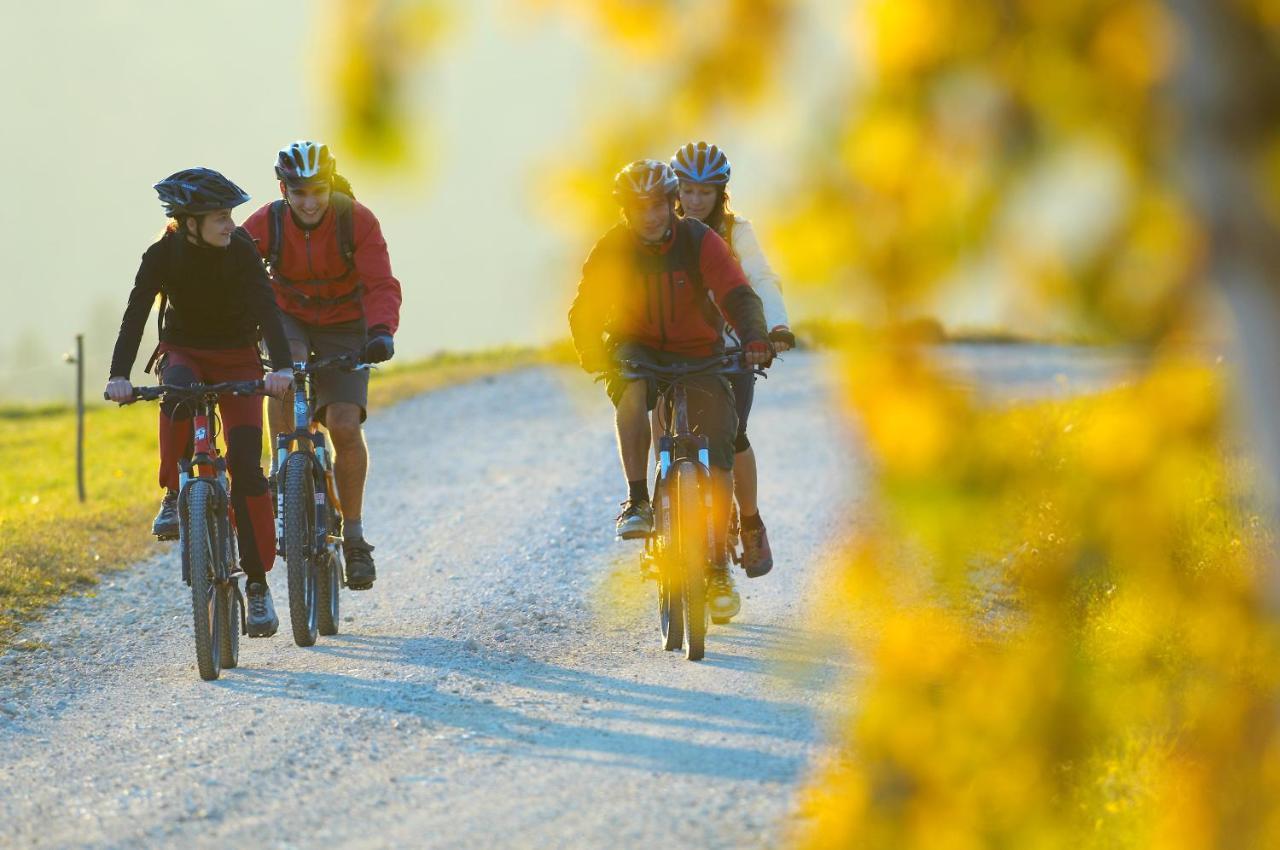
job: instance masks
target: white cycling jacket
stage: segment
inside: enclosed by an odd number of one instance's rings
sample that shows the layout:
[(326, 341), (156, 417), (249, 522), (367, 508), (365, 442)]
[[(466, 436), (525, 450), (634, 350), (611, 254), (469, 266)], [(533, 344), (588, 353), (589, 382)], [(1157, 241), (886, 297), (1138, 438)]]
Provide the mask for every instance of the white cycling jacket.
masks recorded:
[(771, 331), (780, 327), (789, 328), (789, 321), (782, 295), (778, 276), (772, 269), (764, 255), (750, 221), (740, 216), (726, 216), (721, 228), (721, 236), (727, 241), (734, 256), (741, 266), (749, 283), (763, 303), (767, 329)]

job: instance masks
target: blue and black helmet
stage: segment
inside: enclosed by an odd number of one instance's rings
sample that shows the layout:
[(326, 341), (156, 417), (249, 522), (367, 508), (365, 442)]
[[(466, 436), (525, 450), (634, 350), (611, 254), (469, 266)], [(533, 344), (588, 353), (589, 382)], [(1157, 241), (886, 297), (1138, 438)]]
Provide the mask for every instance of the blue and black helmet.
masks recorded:
[(728, 183), (731, 171), (729, 161), (723, 152), (716, 146), (701, 142), (696, 143), (692, 142), (677, 150), (670, 163), (672, 169), (681, 180), (693, 183), (723, 185)]
[(218, 172), (207, 168), (197, 167), (177, 172), (154, 185), (167, 216), (200, 215), (222, 209), (230, 209), (248, 201), (251, 197), (234, 183)]

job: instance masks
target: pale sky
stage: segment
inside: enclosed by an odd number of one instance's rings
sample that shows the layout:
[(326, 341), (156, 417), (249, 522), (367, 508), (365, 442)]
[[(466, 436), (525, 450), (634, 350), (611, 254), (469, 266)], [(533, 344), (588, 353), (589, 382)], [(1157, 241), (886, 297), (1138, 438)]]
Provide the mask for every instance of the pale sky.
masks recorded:
[[(222, 171), (253, 195), (238, 219), (279, 195), (272, 170), (276, 150), (296, 137), (326, 139), (330, 126), (315, 49), (319, 25), (310, 19), (328, 4), (301, 0), (207, 4), (94, 0), (41, 4), (1, 0), (5, 25), (0, 31), (0, 83), (6, 130), (0, 137), (7, 198), (0, 211), (7, 270), (0, 327), (0, 397), (64, 397), (70, 370), (57, 359), (80, 330), (87, 334), (89, 391), (96, 394), (140, 256), (165, 223), (151, 184), (180, 168), (202, 164)], [(513, 0), (466, 2), (449, 38), (414, 78), (414, 90), (432, 130), (433, 166), (426, 180), (399, 182), (362, 172), (336, 147), (339, 166), (381, 222), (405, 294), (397, 356), (425, 355), (440, 349), (474, 349), (509, 343), (540, 343), (566, 335), (565, 312), (585, 249), (539, 219), (529, 192), (529, 169), (565, 148), (619, 83), (635, 85), (623, 57), (590, 39), (587, 26), (555, 18), (508, 20)], [(759, 221), (766, 192), (786, 170), (785, 152), (804, 127), (799, 111), (748, 128), (690, 128), (688, 139), (710, 137), (732, 153), (735, 205)], [(806, 55), (811, 70), (824, 45), (818, 42)], [(800, 99), (812, 103), (819, 93), (807, 85)], [(670, 156), (665, 151), (636, 150), (634, 156)]]

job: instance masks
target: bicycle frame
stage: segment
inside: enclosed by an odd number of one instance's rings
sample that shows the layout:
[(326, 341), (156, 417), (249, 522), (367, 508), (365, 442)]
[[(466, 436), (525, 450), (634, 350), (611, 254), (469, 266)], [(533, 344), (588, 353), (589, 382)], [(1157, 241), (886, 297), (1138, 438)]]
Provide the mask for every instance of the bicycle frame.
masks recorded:
[(645, 539), (645, 575), (652, 575), (656, 569), (656, 560), (660, 553), (662, 533), (671, 528), (671, 513), (670, 496), (665, 486), (673, 466), (678, 462), (688, 460), (696, 463), (703, 496), (703, 507), (707, 518), (707, 552), (716, 552), (717, 539), (713, 509), (709, 439), (704, 435), (693, 434), (688, 421), (687, 380), (692, 377), (713, 374), (722, 375), (747, 370), (762, 376), (764, 370), (738, 364), (739, 349), (730, 349), (721, 355), (687, 367), (662, 367), (631, 361), (622, 364), (625, 377), (637, 379), (653, 378), (668, 385), (665, 390), (660, 387), (659, 411), (665, 406), (664, 398), (670, 393), (670, 417), (658, 416), (664, 424), (664, 433), (658, 440), (657, 474), (654, 491), (657, 502), (655, 532)]
[(310, 460), (316, 484), (313, 529), (308, 556), (316, 555), (328, 545), (340, 542), (341, 538), (329, 534), (327, 513), (331, 504), (341, 516), (341, 508), (332, 477), (332, 456), (327, 435), (312, 423), (314, 392), (311, 375), (302, 361), (294, 365), (295, 379), (293, 399), (294, 431), (276, 436), (276, 465), (273, 471), (276, 482), (276, 524), (277, 554), (284, 556), (285, 537), (284, 524), (285, 508), (284, 471), (288, 458), (297, 452), (304, 452)]
[(187, 498), (190, 487), (194, 482), (202, 480), (215, 484), (215, 508), (217, 512), (220, 534), (227, 548), (214, 559), (216, 565), (215, 582), (221, 584), (229, 581), (234, 570), (229, 566), (235, 562), (235, 526), (230, 517), (229, 504), (229, 486), (226, 461), (217, 448), (213, 426), (216, 422), (215, 402), (207, 398), (200, 398), (193, 412), (193, 456), (179, 460), (179, 536), (182, 555), (182, 576), (188, 587), (191, 582), (187, 534)]
[(698, 477), (703, 495), (703, 508), (707, 518), (707, 551), (715, 551), (715, 528), (710, 519), (713, 515), (709, 441), (705, 435), (693, 435), (688, 422), (687, 391), (684, 381), (676, 380), (671, 388), (671, 420), (664, 434), (658, 440), (657, 474), (654, 491), (658, 499), (658, 521), (654, 534), (645, 539), (646, 553), (657, 556), (659, 534), (671, 528), (671, 498), (666, 484), (675, 463), (687, 460), (694, 461), (698, 469)]
[[(235, 525), (231, 510), (228, 465), (216, 444), (217, 414), (215, 406), (224, 395), (257, 395), (263, 392), (263, 380), (134, 387), (129, 403), (141, 400), (162, 401), (191, 411), (193, 435), (193, 456), (179, 459), (178, 533), (183, 581), (191, 590), (197, 668), (203, 680), (217, 679), (223, 670), (238, 666), (238, 636), (247, 633), (247, 604), (240, 586)], [(239, 607), (238, 633), (231, 608)], [(196, 529), (204, 539), (193, 539)], [(191, 515), (193, 504), (200, 513)]]
[(356, 363), (351, 355), (337, 355), (309, 364), (300, 361), (294, 363), (293, 431), (277, 435), (273, 475), (276, 481), (276, 523), (277, 555), (285, 556), (285, 492), (283, 484), (283, 474), (288, 458), (297, 452), (303, 452), (309, 457), (316, 485), (313, 530), (308, 556), (317, 555), (327, 547), (341, 544), (342, 536), (329, 533), (328, 510), (332, 507), (340, 517), (342, 510), (333, 474), (332, 451), (327, 435), (313, 423), (314, 399), (313, 374), (322, 369), (345, 363), (358, 370), (371, 368), (369, 364)]

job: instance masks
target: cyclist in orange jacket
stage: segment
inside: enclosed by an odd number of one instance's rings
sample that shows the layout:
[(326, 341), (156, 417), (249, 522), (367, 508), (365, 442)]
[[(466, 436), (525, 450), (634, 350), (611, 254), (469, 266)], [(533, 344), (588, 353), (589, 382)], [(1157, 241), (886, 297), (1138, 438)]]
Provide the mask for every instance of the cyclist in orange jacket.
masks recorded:
[[(401, 285), (392, 272), (386, 243), (376, 216), (351, 196), (350, 185), (336, 171), (336, 162), (325, 144), (298, 140), (279, 151), (275, 168), (283, 198), (257, 210), (244, 224), (270, 267), (271, 279), (294, 361), (356, 351), (368, 362), (384, 362), (393, 356), (401, 302)], [(362, 511), (369, 456), (362, 425), (367, 416), (368, 371), (348, 372), (329, 370), (316, 375), (317, 419), (328, 429), (335, 447), (334, 472), (343, 514), (343, 541), (348, 586), (356, 591), (370, 588), (376, 579), (372, 545), (365, 541)], [(279, 400), (269, 406), (269, 421), (274, 434), (291, 428), (292, 410)]]

